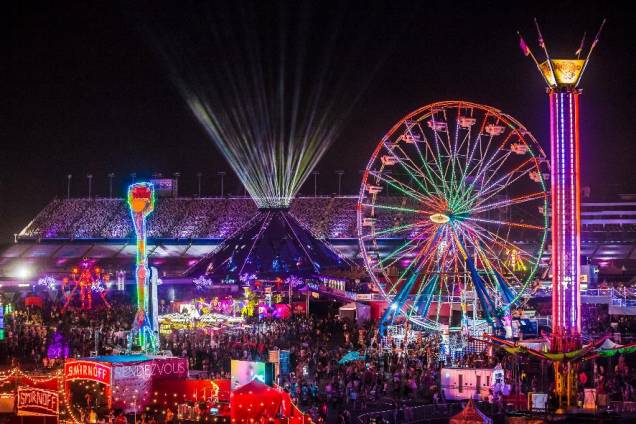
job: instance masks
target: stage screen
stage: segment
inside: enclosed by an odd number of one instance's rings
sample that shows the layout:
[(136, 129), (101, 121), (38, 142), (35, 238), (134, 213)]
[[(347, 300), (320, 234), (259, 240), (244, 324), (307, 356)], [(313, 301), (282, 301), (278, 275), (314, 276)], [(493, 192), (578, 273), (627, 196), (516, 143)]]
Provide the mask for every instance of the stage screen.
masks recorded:
[(263, 362), (249, 361), (231, 360), (231, 390), (235, 390), (236, 388), (248, 383), (255, 379), (257, 379), (265, 384), (272, 385), (273, 377), (273, 364)]

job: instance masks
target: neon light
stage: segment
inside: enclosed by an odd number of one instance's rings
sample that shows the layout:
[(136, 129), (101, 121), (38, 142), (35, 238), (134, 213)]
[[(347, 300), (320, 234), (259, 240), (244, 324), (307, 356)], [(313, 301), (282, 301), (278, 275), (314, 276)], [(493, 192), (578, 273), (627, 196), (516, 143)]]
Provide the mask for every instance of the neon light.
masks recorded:
[(65, 301), (62, 311), (63, 313), (70, 307), (72, 302), (76, 295), (79, 297), (82, 310), (88, 310), (92, 309), (93, 298), (92, 293), (94, 292), (99, 295), (103, 303), (108, 308), (112, 308), (106, 297), (107, 291), (107, 286), (110, 280), (109, 274), (105, 273), (98, 267), (91, 266), (91, 262), (86, 256), (80, 264), (72, 269), (69, 277), (64, 277), (61, 281), (61, 291)]
[(128, 189), (128, 202), (130, 209), (136, 236), (136, 268), (137, 298), (138, 309), (133, 324), (133, 333), (138, 334), (140, 345), (144, 351), (155, 350), (157, 346), (156, 337), (149, 322), (146, 312), (148, 308), (148, 302), (145, 291), (149, 278), (149, 270), (147, 264), (147, 258), (146, 247), (147, 243), (146, 220), (148, 216), (153, 212), (155, 203), (154, 184), (143, 182), (130, 185)]
[(550, 95), (551, 140), (552, 154), (552, 244), (553, 266), (553, 314), (555, 334), (570, 341), (580, 338), (581, 321), (580, 312), (580, 197), (579, 193), (580, 177), (578, 118), (578, 89), (552, 89)]
[[(381, 325), (387, 325), (400, 315), (417, 325), (432, 330), (442, 330), (441, 317), (446, 304), (458, 304), (465, 315), (468, 310), (464, 294), (470, 292), (480, 296), (472, 311), (476, 317), (489, 316), (494, 325), (499, 326), (502, 315), (525, 293), (539, 266), (547, 234), (547, 208), (549, 201), (543, 176), (544, 154), (532, 136), (517, 121), (489, 107), (461, 101), (453, 101), (424, 106), (397, 123), (379, 142), (365, 171), (357, 205), (358, 233), (362, 257), (378, 290), (397, 310), (386, 309)], [(537, 238), (537, 243), (525, 251), (510, 239), (511, 234), (522, 234)], [(396, 244), (386, 251), (379, 248), (377, 240), (380, 236), (394, 240)], [(529, 214), (522, 219), (511, 206), (527, 209)], [(467, 125), (465, 119), (468, 109), (472, 123)]]

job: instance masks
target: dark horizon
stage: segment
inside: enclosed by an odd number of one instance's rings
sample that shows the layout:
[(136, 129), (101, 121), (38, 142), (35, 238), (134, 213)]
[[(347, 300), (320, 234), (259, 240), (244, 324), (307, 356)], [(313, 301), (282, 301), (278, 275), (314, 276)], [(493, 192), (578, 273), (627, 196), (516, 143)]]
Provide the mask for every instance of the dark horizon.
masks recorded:
[[(15, 4), (8, 13), (8, 53), (2, 79), (6, 110), (2, 134), (6, 145), (3, 171), (0, 175), (0, 243), (9, 242), (54, 196), (66, 197), (66, 174), (73, 174), (72, 196), (86, 195), (86, 174), (93, 174), (93, 195), (108, 195), (108, 173), (115, 172), (114, 195), (122, 196), (131, 171), (146, 179), (156, 171), (168, 176), (177, 171), (181, 172), (181, 194), (190, 195), (197, 191), (197, 172), (203, 172), (203, 194), (218, 194), (218, 171), (227, 171), (226, 192), (242, 193), (235, 176), (176, 91), (159, 60), (118, 4), (74, 4), (61, 9), (52, 5), (46, 10), (27, 10)], [(385, 6), (387, 26), (401, 28), (393, 50), (350, 117), (342, 133), (318, 165), (320, 193), (329, 194), (337, 191), (336, 169), (345, 169), (342, 193), (356, 193), (359, 186), (358, 169), (363, 169), (378, 140), (402, 117), (419, 106), (442, 100), (464, 99), (497, 107), (522, 122), (538, 139), (548, 154), (548, 106), (542, 81), (532, 63), (520, 52), (516, 30), (521, 30), (527, 42), (538, 52), (532, 18), (538, 17), (552, 55), (573, 56), (584, 30), (588, 32), (588, 44), (604, 16), (609, 20), (582, 82), (582, 184), (592, 186), (592, 193), (616, 186), (616, 191), (636, 189), (630, 158), (634, 157), (629, 126), (635, 108), (631, 101), (636, 64), (631, 55), (636, 40), (629, 24), (632, 17), (623, 7), (598, 3), (584, 7), (574, 2), (545, 6), (537, 3), (522, 11), (510, 5), (397, 5)], [(301, 193), (313, 194), (313, 178), (309, 179)]]

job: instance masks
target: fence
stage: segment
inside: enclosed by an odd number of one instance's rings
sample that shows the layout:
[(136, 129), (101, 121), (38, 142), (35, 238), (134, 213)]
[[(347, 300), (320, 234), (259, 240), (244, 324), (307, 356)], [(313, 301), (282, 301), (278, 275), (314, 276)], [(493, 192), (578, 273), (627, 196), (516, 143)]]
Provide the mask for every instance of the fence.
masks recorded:
[(358, 424), (380, 424), (417, 423), (425, 422), (435, 419), (442, 419), (450, 417), (460, 412), (463, 408), (463, 403), (455, 403), (435, 404), (415, 406), (407, 406), (400, 409), (391, 409), (382, 411), (370, 412), (358, 415)]

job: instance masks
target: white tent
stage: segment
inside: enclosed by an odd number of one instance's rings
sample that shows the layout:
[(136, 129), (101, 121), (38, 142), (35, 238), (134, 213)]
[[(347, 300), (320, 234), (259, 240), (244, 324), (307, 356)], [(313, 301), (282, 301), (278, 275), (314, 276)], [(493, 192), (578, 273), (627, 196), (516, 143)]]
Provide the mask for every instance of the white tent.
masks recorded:
[(361, 324), (369, 321), (371, 317), (371, 307), (365, 304), (356, 302), (351, 302), (339, 308), (339, 314), (341, 318), (346, 318)]

